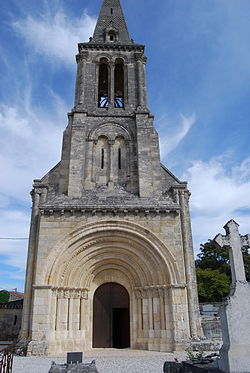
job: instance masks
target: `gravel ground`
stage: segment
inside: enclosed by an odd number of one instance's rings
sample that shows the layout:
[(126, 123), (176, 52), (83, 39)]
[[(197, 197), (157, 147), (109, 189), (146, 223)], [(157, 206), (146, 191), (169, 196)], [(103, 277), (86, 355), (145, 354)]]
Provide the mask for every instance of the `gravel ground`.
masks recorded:
[[(91, 362), (94, 358), (96, 361), (96, 365), (99, 373), (163, 373), (163, 365), (166, 360), (173, 361), (176, 357), (180, 361), (184, 359), (187, 354), (179, 352), (174, 354), (168, 353), (163, 353), (148, 351), (126, 350), (100, 349), (87, 352), (85, 352), (84, 362)], [(62, 358), (42, 357), (18, 357), (14, 357), (13, 373), (48, 373), (52, 360), (58, 363), (65, 363), (66, 359)]]

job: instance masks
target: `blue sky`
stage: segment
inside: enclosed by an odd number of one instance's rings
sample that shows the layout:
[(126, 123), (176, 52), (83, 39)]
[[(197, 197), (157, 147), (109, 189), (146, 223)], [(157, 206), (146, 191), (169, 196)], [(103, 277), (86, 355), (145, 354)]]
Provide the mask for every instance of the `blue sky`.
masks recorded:
[[(181, 179), (188, 181), (192, 196), (190, 201), (195, 252), (199, 250), (199, 245), (223, 230), (222, 226), (232, 217), (239, 223), (242, 234), (250, 232), (250, 157), (249, 153), (250, 95), (250, 0), (121, 0), (131, 37), (137, 42), (146, 44), (147, 66), (147, 81), (150, 111), (155, 115), (155, 125), (160, 135), (161, 157), (164, 164)], [(102, 0), (2, 0), (0, 10), (0, 72), (1, 76), (0, 95), (0, 237), (28, 237), (31, 202), (30, 193), (33, 179), (42, 177), (60, 158), (62, 134), (67, 124), (67, 114), (73, 106), (76, 67), (75, 62), (77, 43), (87, 41), (92, 35)], [(0, 240), (0, 288), (23, 290), (27, 247), (27, 240)]]

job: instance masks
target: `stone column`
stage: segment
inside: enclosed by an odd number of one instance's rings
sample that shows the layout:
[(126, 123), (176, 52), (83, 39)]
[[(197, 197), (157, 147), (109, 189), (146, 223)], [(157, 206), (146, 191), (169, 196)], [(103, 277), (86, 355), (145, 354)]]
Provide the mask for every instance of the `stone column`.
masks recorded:
[(75, 331), (81, 329), (79, 328), (80, 312), (80, 299), (73, 299), (73, 315), (72, 326), (72, 330), (74, 330)]
[(86, 123), (85, 125), (86, 117), (86, 113), (74, 113), (73, 123), (71, 127), (71, 140), (69, 170), (68, 195), (69, 197), (74, 198), (78, 198), (82, 196), (83, 190), (83, 186), (85, 170), (85, 161), (86, 139)]
[(115, 94), (114, 90), (115, 78), (115, 64), (114, 62), (110, 62), (110, 95), (109, 99), (110, 99), (109, 103), (109, 107), (112, 108), (114, 108), (114, 104)]
[(57, 317), (56, 325), (56, 329), (59, 331), (66, 331), (68, 328), (68, 299), (62, 298), (58, 298)]
[(55, 291), (52, 292), (51, 307), (51, 313), (50, 311), (51, 317), (51, 322), (50, 327), (51, 333), (53, 336), (56, 329), (56, 324), (57, 306), (57, 295)]
[(142, 298), (139, 296), (137, 300), (138, 302), (138, 330), (142, 330), (143, 327), (142, 322)]
[(109, 171), (108, 169), (109, 174), (108, 181), (110, 186), (112, 186), (112, 185), (115, 180), (115, 173), (114, 156), (114, 146), (115, 142), (113, 141), (109, 141), (109, 154), (106, 155), (109, 156)]
[(146, 66), (147, 58), (141, 53), (136, 53), (135, 56), (137, 63), (138, 86), (138, 104), (139, 108), (147, 109), (147, 99), (146, 80)]
[(149, 328), (151, 331), (154, 330), (154, 323), (153, 306), (153, 296), (152, 291), (148, 291), (149, 296), (148, 300), (149, 314)]
[(143, 294), (142, 305), (143, 322), (143, 330), (148, 331), (149, 327), (149, 301), (146, 294)]
[(159, 289), (160, 303), (160, 318), (161, 330), (165, 330), (166, 328), (165, 311), (164, 293), (164, 289)]
[(73, 330), (74, 314), (73, 316), (74, 310), (74, 300), (73, 298), (69, 298), (68, 301), (68, 315), (67, 330), (71, 331)]
[(52, 293), (51, 286), (34, 286), (33, 301), (33, 311), (31, 319), (31, 326), (32, 324), (30, 335), (31, 342), (28, 344), (27, 353), (28, 356), (35, 355), (46, 355), (48, 350), (48, 343), (50, 331), (50, 317)]
[(80, 323), (79, 328), (80, 330), (84, 330), (84, 325), (85, 309), (85, 299), (80, 299)]
[(156, 330), (160, 330), (161, 328), (161, 324), (160, 307), (160, 302), (159, 295), (157, 290), (154, 290), (153, 302), (153, 306), (154, 322), (154, 329)]
[(77, 66), (77, 72), (76, 85), (75, 102), (75, 106), (82, 105), (84, 105), (84, 97), (85, 79), (86, 65), (86, 61), (88, 56), (88, 52), (84, 52), (84, 53), (79, 54), (76, 56)]
[(196, 339), (202, 336), (201, 322), (200, 317), (199, 308), (197, 287), (194, 258), (192, 240), (192, 236), (190, 219), (189, 210), (189, 198), (190, 194), (188, 190), (184, 189), (185, 190), (179, 190), (179, 198), (181, 209), (180, 215), (181, 219), (182, 238), (183, 244), (183, 248), (185, 268), (187, 291), (187, 298), (189, 313), (190, 337)]
[(43, 185), (40, 180), (34, 180), (34, 187), (31, 193), (32, 199), (32, 209), (30, 230), (29, 239), (29, 243), (27, 263), (26, 270), (25, 294), (22, 317), (22, 325), (19, 337), (20, 340), (25, 340), (27, 341), (31, 339), (30, 333), (32, 328), (31, 315), (31, 311), (33, 300), (33, 289), (32, 287), (35, 282), (35, 277), (36, 257), (37, 239), (39, 223), (40, 219), (39, 210), (39, 206), (42, 199), (42, 203), (46, 202), (47, 194), (47, 186)]
[(142, 87), (142, 106), (147, 108), (148, 105), (147, 100), (147, 95), (146, 78), (146, 68), (147, 58), (144, 56), (143, 56), (141, 61), (141, 65), (140, 67), (141, 71)]

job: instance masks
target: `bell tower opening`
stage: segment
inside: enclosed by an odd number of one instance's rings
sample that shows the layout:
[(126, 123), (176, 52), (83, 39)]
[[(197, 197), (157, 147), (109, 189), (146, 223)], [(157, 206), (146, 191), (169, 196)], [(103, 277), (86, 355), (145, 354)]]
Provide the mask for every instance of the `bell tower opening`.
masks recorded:
[(116, 59), (115, 68), (115, 100), (114, 104), (115, 108), (124, 108), (124, 63), (122, 59), (121, 58), (117, 58), (119, 59)]
[(126, 348), (130, 347), (130, 325), (129, 302), (129, 295), (127, 291), (123, 286), (116, 283), (107, 283), (100, 286), (95, 292), (93, 302), (93, 348)]
[(105, 57), (100, 60), (99, 71), (99, 77), (98, 96), (98, 107), (102, 108), (106, 108), (108, 107), (109, 99), (109, 76), (108, 61)]

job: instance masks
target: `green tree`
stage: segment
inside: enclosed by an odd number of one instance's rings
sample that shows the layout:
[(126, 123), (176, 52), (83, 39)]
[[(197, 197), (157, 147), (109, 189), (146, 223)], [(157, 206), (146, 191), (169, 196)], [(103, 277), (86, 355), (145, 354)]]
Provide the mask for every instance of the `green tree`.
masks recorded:
[(218, 270), (214, 270), (210, 268), (204, 269), (198, 268), (196, 269), (198, 289), (199, 301), (207, 303), (208, 302), (220, 302), (225, 297), (229, 294), (230, 288), (230, 278), (224, 273), (222, 273)]
[[(229, 251), (228, 247), (219, 247), (212, 241), (211, 240), (201, 245), (199, 255), (198, 253), (198, 258), (195, 263), (196, 265), (197, 279), (199, 300), (202, 302), (215, 302), (220, 301), (229, 294), (231, 279), (231, 272), (229, 260)], [(242, 249), (247, 281), (250, 281), (250, 255), (247, 247)]]
[(8, 302), (9, 298), (10, 295), (8, 291), (4, 290), (3, 290), (1, 291), (0, 292), (0, 303), (3, 303)]
[[(196, 267), (198, 268), (205, 269), (209, 268), (214, 270), (218, 270), (220, 273), (224, 273), (231, 278), (231, 272), (229, 260), (229, 251), (228, 247), (219, 247), (212, 241), (210, 240), (204, 244), (202, 244), (200, 248), (200, 252), (196, 261)], [(250, 281), (250, 256), (248, 248), (243, 248), (242, 250), (243, 254), (243, 258), (245, 267), (247, 281)]]

